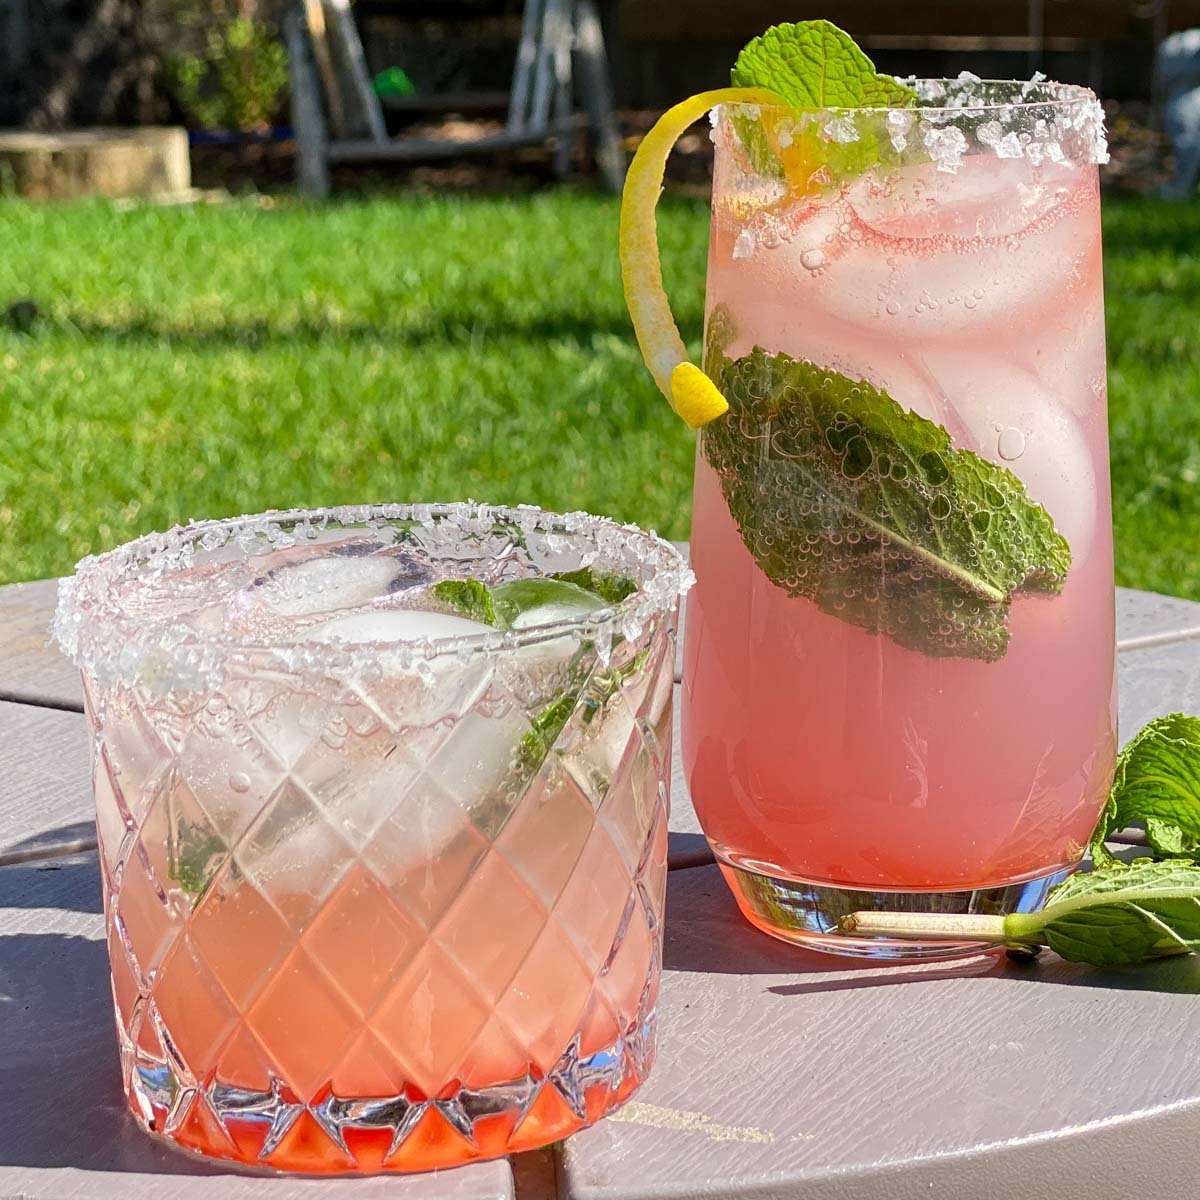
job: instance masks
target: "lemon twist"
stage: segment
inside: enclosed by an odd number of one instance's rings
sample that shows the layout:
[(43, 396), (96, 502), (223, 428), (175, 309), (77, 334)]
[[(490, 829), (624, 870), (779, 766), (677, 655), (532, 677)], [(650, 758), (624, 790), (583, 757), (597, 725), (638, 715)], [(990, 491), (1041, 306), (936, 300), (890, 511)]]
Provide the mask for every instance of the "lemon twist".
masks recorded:
[(763, 88), (731, 87), (698, 93), (676, 105), (663, 114), (641, 142), (628, 169), (622, 196), (619, 241), (624, 293), (642, 355), (656, 383), (676, 411), (691, 428), (699, 428), (728, 410), (728, 403), (708, 377), (689, 359), (664, 290), (658, 246), (655, 212), (662, 187), (666, 161), (679, 137), (714, 106), (726, 103), (776, 105), (784, 103), (776, 93)]

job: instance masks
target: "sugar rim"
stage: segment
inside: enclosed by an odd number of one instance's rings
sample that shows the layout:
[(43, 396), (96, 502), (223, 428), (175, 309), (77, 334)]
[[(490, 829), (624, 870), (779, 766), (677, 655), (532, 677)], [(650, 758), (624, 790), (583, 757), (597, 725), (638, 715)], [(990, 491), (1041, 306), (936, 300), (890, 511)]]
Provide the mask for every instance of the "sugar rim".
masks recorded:
[(954, 116), (967, 117), (1006, 111), (1045, 109), (1062, 109), (1099, 104), (1097, 94), (1085, 85), (1043, 80), (964, 79), (955, 77), (930, 77), (926, 78), (906, 78), (901, 81), (917, 88), (928, 85), (965, 87), (973, 83), (986, 88), (1012, 88), (1017, 94), (1010, 100), (960, 97), (957, 102), (949, 105), (887, 106), (813, 106), (727, 101), (717, 106), (720, 110), (843, 115), (850, 114), (885, 115), (895, 112), (911, 113), (918, 117), (942, 120)]
[[(269, 511), (230, 519), (207, 520), (145, 535), (106, 552), (81, 559), (72, 577), (61, 580), (51, 634), (62, 650), (85, 674), (100, 678), (137, 678), (141, 670), (171, 668), (188, 676), (223, 675), (230, 666), (244, 665), (304, 675), (338, 675), (377, 665), (381, 656), (390, 666), (411, 667), (443, 657), (503, 654), (570, 635), (599, 640), (616, 632), (635, 637), (647, 621), (669, 612), (695, 579), (680, 551), (653, 532), (582, 512), (554, 513), (530, 505), (511, 506), (465, 503), (377, 504)], [(161, 575), (190, 565), (194, 551), (213, 550), (242, 537), (283, 549), (303, 542), (308, 535), (333, 526), (378, 528), (407, 519), (429, 529), (448, 520), (473, 533), (499, 521), (523, 530), (591, 538), (592, 550), (583, 552), (583, 567), (611, 558), (630, 572), (629, 556), (643, 567), (636, 592), (618, 603), (587, 614), (520, 629), (389, 641), (315, 641), (293, 636), (276, 641), (203, 634), (176, 621), (150, 622), (126, 614), (113, 594), (113, 586), (155, 573)]]

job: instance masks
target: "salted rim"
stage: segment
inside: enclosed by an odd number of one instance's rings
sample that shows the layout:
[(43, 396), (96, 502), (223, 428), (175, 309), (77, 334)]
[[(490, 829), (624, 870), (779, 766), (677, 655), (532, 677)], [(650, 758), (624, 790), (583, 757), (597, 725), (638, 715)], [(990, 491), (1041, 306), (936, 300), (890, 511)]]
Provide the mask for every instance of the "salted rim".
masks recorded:
[[(936, 85), (962, 87), (977, 86), (1015, 89), (1016, 97), (1010, 100), (962, 97), (958, 102), (950, 105), (882, 106), (812, 106), (777, 104), (755, 104), (743, 101), (728, 101), (716, 107), (720, 109), (819, 114), (871, 114), (884, 115), (895, 112), (911, 113), (919, 117), (967, 116), (1003, 110), (1066, 109), (1076, 106), (1100, 103), (1097, 94), (1084, 85), (1042, 80), (963, 79), (955, 77), (902, 78), (898, 81), (919, 89), (924, 85)], [(1043, 98), (1034, 98), (1040, 92)]]
[[(188, 675), (217, 673), (240, 661), (305, 674), (354, 670), (383, 655), (391, 665), (413, 665), (450, 655), (498, 654), (550, 641), (568, 634), (596, 638), (605, 632), (638, 630), (648, 620), (669, 611), (695, 579), (680, 551), (653, 532), (583, 512), (553, 513), (528, 504), (513, 507), (467, 503), (377, 504), (269, 511), (235, 518), (200, 521), (145, 535), (106, 552), (81, 559), (73, 576), (61, 580), (51, 634), (65, 654), (88, 675), (136, 677), (143, 667), (182, 667)], [(614, 569), (638, 574), (623, 554), (641, 565), (637, 591), (622, 601), (587, 614), (514, 630), (385, 641), (317, 641), (294, 636), (277, 640), (256, 640), (201, 633), (178, 621), (151, 622), (126, 614), (111, 587), (153, 574), (161, 576), (191, 565), (194, 553), (215, 550), (243, 536), (249, 545), (286, 549), (329, 527), (382, 527), (407, 519), (431, 529), (447, 519), (463, 523), (464, 532), (481, 533), (498, 520), (523, 530), (590, 538), (591, 548), (582, 554), (581, 567), (612, 560)]]

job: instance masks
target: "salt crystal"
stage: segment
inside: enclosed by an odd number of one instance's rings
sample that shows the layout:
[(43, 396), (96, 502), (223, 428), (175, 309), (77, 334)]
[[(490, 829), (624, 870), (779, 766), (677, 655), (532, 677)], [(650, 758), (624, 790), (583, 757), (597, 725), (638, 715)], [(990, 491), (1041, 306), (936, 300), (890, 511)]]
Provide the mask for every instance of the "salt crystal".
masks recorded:
[(908, 143), (908, 134), (915, 118), (911, 111), (898, 109), (893, 109), (887, 114), (886, 121), (890, 141), (894, 149), (898, 152), (904, 151)]
[(838, 144), (848, 144), (858, 140), (858, 130), (853, 114), (849, 113), (841, 113), (837, 114), (830, 114), (823, 129), (825, 136)]
[(982, 124), (977, 128), (976, 135), (981, 144), (996, 147), (1004, 135), (1003, 128), (998, 121), (992, 120)]
[(962, 158), (967, 148), (967, 139), (960, 129), (952, 127), (942, 129), (926, 124), (923, 128), (923, 141), (939, 172), (956, 173), (961, 165)]
[(995, 150), (998, 156), (1003, 159), (1015, 159), (1023, 157), (1024, 150), (1018, 134), (1010, 131), (995, 144)]
[(1046, 80), (1047, 77), (1041, 70), (1036, 70), (1030, 80), (1022, 85), (1021, 92), (1022, 99), (1026, 99), (1030, 94), (1036, 90), (1038, 86)]

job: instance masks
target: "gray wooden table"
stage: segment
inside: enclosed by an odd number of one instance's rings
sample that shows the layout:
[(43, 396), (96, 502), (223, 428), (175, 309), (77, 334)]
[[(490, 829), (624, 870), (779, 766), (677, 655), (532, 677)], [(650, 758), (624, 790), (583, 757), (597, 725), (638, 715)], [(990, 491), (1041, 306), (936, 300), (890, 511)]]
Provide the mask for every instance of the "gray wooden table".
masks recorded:
[[(994, 960), (896, 967), (834, 960), (782, 945), (749, 928), (738, 915), (707, 850), (678, 769), (673, 782), (668, 910), (658, 1063), (642, 1093), (610, 1119), (551, 1150), (424, 1176), (321, 1180), (256, 1175), (193, 1162), (142, 1135), (124, 1114), (111, 1019), (80, 687), (73, 671), (44, 641), (55, 586), (50, 582), (0, 587), (0, 1198), (122, 1197), (131, 1200), (294, 1200), (306, 1196), (416, 1200), (902, 1200), (1071, 1200), (1084, 1188), (1091, 1200), (1193, 1200), (1200, 1188), (1200, 958), (1126, 971), (1088, 972), (1046, 954), (1032, 967)], [(1177, 709), (1200, 712), (1200, 604), (1123, 590), (1117, 595), (1122, 731), (1126, 738), (1154, 715)]]

